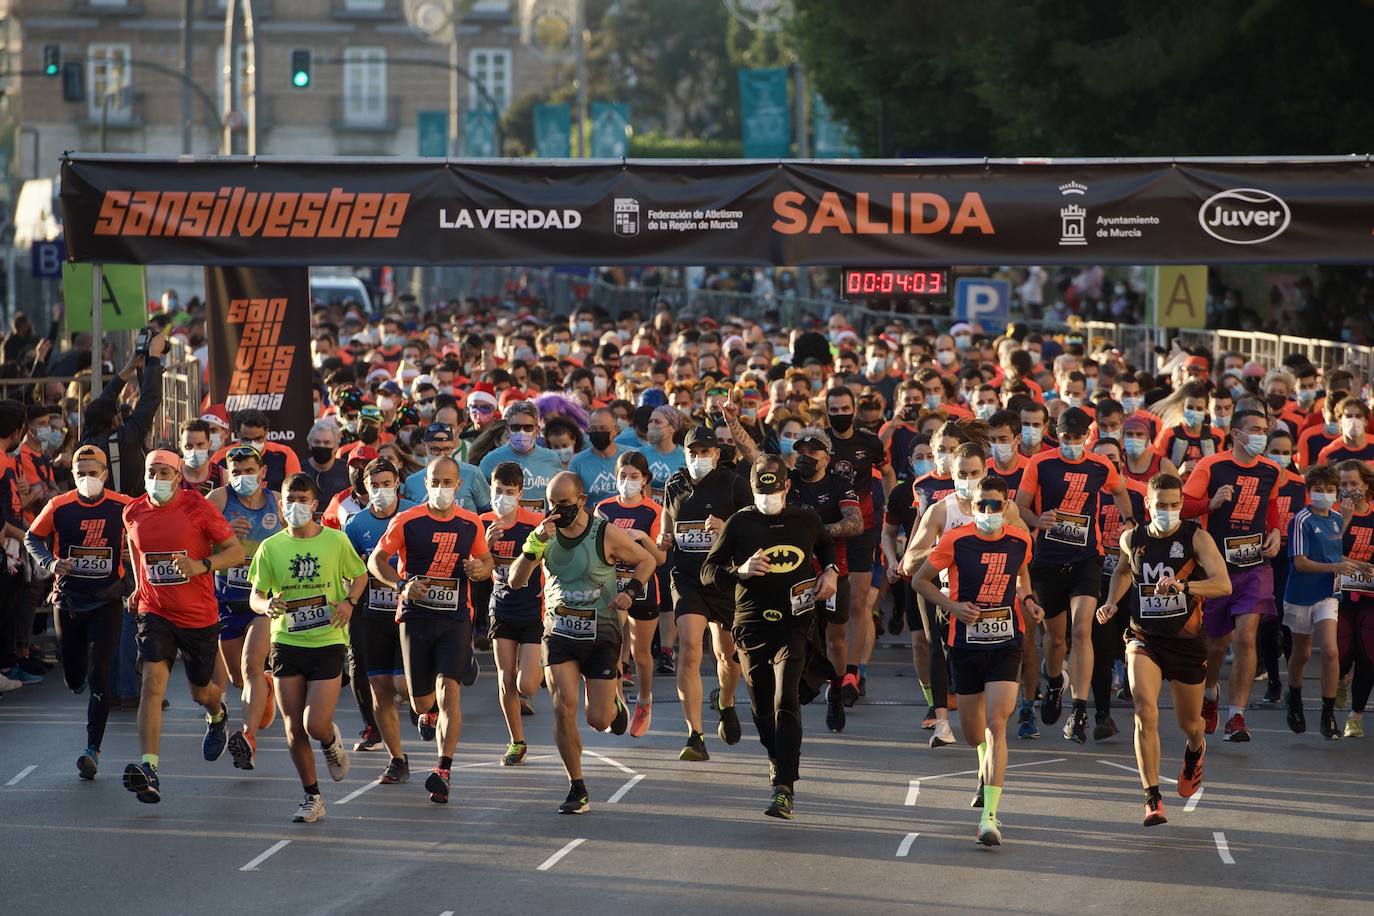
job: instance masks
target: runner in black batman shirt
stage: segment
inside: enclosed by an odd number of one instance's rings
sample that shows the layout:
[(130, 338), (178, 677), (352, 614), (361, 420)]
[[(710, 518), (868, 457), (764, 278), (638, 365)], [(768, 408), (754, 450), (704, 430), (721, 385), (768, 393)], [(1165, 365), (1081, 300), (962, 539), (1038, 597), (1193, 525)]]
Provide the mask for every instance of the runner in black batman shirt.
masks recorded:
[(754, 506), (732, 514), (701, 568), (702, 580), (718, 587), (734, 586), (734, 637), (750, 695), (753, 717), (761, 741), (769, 753), (773, 796), (766, 815), (787, 819), (793, 818), (793, 791), (798, 772), (802, 734), (799, 687), (816, 623), (815, 606), (834, 595), (839, 576), (834, 543), (814, 509), (786, 502), (791, 483), (785, 463), (777, 456), (764, 455), (752, 467)]

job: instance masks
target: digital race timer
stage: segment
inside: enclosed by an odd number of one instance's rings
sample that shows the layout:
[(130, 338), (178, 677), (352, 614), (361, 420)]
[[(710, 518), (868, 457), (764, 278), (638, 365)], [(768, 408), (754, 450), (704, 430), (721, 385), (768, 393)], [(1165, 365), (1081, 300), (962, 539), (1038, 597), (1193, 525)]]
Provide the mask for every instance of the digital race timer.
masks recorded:
[(859, 298), (942, 297), (948, 294), (948, 270), (942, 269), (910, 270), (904, 269), (845, 269), (842, 273), (842, 292), (846, 297)]

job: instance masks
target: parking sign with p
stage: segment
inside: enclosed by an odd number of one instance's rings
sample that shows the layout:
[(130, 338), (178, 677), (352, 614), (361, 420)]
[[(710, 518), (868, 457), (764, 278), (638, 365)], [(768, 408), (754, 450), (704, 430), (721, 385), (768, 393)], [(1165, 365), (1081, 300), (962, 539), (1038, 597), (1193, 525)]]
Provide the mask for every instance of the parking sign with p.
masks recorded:
[(1009, 319), (1010, 299), (1010, 281), (979, 278), (961, 278), (956, 281), (955, 292), (955, 316), (959, 321), (982, 322), (985, 327), (1004, 323)]

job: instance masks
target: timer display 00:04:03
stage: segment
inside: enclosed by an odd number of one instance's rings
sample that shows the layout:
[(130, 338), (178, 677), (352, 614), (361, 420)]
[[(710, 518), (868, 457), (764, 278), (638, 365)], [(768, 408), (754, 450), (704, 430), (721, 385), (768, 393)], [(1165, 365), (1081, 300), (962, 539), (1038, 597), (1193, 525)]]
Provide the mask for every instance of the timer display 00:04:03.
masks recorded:
[(842, 288), (845, 297), (945, 296), (948, 291), (948, 272), (944, 270), (847, 270), (843, 271)]

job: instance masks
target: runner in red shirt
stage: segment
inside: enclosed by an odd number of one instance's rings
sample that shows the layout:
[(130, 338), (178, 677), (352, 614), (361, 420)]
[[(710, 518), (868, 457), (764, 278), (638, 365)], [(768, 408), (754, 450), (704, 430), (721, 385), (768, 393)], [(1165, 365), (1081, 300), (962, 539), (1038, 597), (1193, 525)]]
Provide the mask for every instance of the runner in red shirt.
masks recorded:
[(207, 762), (220, 758), (227, 744), (227, 711), (213, 677), (218, 653), (219, 618), (212, 573), (237, 567), (244, 562), (244, 551), (233, 529), (218, 510), (197, 493), (181, 489), (183, 459), (172, 451), (157, 449), (146, 455), (145, 495), (135, 498), (123, 513), (137, 585), (128, 607), (138, 613), (137, 642), (142, 669), (141, 699), (138, 714), (142, 762), (125, 767), (124, 786), (146, 804), (161, 801), (157, 770), (162, 718), (162, 701), (173, 662), (180, 656), (188, 678), (192, 698), (207, 710), (207, 727), (202, 749)]

